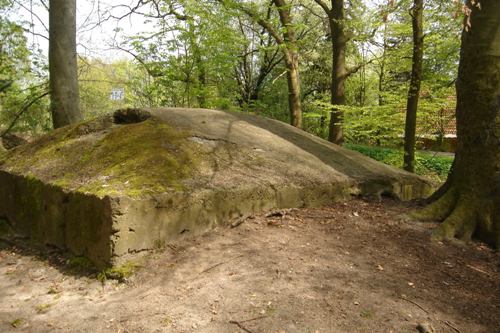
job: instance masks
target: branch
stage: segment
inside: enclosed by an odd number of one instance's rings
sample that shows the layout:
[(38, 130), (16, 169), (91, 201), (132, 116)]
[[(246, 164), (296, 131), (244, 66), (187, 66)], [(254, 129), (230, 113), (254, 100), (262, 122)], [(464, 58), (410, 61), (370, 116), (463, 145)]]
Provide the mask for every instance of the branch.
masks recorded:
[(354, 74), (360, 70), (360, 69), (369, 64), (375, 61), (380, 59), (382, 57), (377, 57), (379, 58), (373, 58), (366, 62), (362, 63), (359, 65), (352, 68), (348, 69), (345, 75), (344, 74), (344, 78), (346, 78)]
[[(259, 15), (250, 9), (240, 4), (234, 4), (236, 8), (244, 13), (257, 23), (263, 28), (276, 40), (277, 44), (281, 45), (285, 43), (284, 39), (278, 33), (267, 20), (260, 18)], [(216, 0), (220, 3), (227, 8), (227, 6), (224, 0)]]
[(329, 17), (330, 17), (332, 13), (332, 9), (330, 9), (326, 3), (324, 1), (320, 0), (314, 0), (325, 12)]
[(34, 104), (39, 100), (46, 96), (51, 92), (49, 91), (45, 91), (44, 93), (36, 97), (23, 107), (16, 115), (13, 120), (7, 128), (0, 136), (0, 138), (2, 138), (11, 131), (15, 124), (22, 115)]
[(0, 93), (4, 91), (10, 87), (13, 83), (15, 81), (9, 80), (0, 80)]
[(46, 26), (44, 22), (34, 11), (27, 7), (21, 2), (16, 0), (13, 0), (14, 4), (15, 3), (22, 8), (27, 11), (36, 18), (46, 31), (49, 32), (49, 30), (47, 26)]
[(50, 39), (47, 36), (40, 34), (30, 30), (31, 29), (26, 28), (22, 28), (24, 32), (25, 32), (32, 35), (33, 36), (37, 36), (42, 38), (48, 41)]
[(136, 54), (129, 50), (118, 45), (115, 45), (114, 47), (129, 54), (142, 65), (149, 75), (154, 78), (164, 76), (159, 74), (152, 71), (151, 70), (146, 62), (146, 61)]

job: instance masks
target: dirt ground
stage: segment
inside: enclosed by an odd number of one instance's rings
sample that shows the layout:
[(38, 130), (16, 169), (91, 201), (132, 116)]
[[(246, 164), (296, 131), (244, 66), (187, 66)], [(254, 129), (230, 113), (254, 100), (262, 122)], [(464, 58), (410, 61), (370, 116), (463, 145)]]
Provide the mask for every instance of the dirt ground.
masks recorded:
[(404, 215), (410, 207), (389, 200), (379, 203), (355, 200), (320, 209), (305, 209), (285, 211), (274, 216), (256, 216), (233, 228), (219, 228), (195, 239), (185, 239), (133, 258), (143, 266), (124, 283), (109, 280), (102, 284), (93, 276), (78, 275), (69, 270), (63, 257), (55, 251), (48, 255), (27, 249), (20, 243), (7, 245), (4, 241), (0, 254), (0, 332), (251, 332), (309, 332), (418, 332), (417, 325), (421, 324), (420, 332), (450, 332), (459, 333), (480, 332), (491, 333), (500, 332), (500, 255), (480, 244), (436, 243), (430, 241), (430, 231), (435, 225), (410, 221)]

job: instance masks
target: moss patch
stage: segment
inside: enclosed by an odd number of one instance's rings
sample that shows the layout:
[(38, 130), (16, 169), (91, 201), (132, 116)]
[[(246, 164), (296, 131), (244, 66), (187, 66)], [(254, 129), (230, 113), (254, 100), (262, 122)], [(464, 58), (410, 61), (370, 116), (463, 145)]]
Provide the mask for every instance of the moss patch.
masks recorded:
[(82, 256), (75, 256), (68, 259), (67, 265), (72, 272), (79, 273), (89, 272), (96, 269), (95, 268), (94, 264), (86, 257)]
[(23, 324), (23, 320), (18, 318), (10, 322), (10, 325), (14, 328), (18, 328)]
[(100, 196), (111, 195), (123, 195), (138, 197), (150, 194), (183, 190), (183, 180), (191, 176), (198, 164), (197, 145), (187, 140), (188, 133), (182, 132), (155, 118), (139, 123), (127, 125), (112, 125), (103, 118), (56, 130), (33, 143), (2, 155), (2, 168), (19, 174), (30, 175), (68, 190), (76, 190)]
[(109, 268), (105, 270), (98, 274), (97, 278), (102, 282), (108, 279), (119, 280), (117, 281), (124, 282), (128, 278), (134, 274), (138, 269), (142, 267), (142, 266), (136, 263), (131, 261), (127, 261), (121, 265)]

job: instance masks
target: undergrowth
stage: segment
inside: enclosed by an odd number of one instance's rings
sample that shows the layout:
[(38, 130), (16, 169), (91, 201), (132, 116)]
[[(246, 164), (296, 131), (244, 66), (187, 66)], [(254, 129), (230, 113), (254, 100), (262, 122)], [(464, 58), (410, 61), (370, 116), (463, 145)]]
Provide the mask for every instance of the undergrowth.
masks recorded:
[[(415, 172), (420, 175), (439, 181), (445, 181), (447, 177), (453, 161), (453, 157), (438, 155), (432, 152), (416, 152), (415, 159)], [(403, 162), (403, 151), (399, 149), (380, 147), (367, 146), (354, 144), (345, 144), (345, 147), (359, 152), (376, 160), (395, 167), (402, 168)]]

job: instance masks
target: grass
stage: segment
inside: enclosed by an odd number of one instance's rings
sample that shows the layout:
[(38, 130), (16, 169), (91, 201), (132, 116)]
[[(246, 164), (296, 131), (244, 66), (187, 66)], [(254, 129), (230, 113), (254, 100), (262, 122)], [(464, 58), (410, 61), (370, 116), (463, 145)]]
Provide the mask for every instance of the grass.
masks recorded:
[[(451, 156), (447, 156), (437, 155), (431, 152), (416, 152), (415, 159), (416, 160), (415, 171), (418, 174), (434, 180), (442, 182), (446, 179), (454, 158)], [(359, 152), (376, 160), (395, 167), (402, 168), (403, 162), (403, 151), (399, 149), (380, 147), (367, 146), (355, 144), (346, 144), (345, 147)]]

